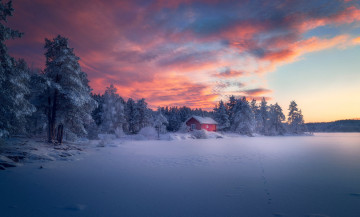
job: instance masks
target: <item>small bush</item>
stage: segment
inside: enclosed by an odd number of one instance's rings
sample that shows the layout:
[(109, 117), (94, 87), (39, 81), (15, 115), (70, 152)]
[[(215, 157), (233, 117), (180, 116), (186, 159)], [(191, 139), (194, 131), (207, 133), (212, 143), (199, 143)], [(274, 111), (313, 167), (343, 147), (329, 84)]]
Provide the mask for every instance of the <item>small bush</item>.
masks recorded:
[(201, 130), (195, 130), (191, 132), (191, 134), (194, 138), (199, 139), (206, 139), (208, 138), (207, 133), (207, 131), (203, 129)]
[(155, 128), (153, 127), (146, 127), (142, 128), (139, 132), (138, 135), (145, 137), (147, 139), (156, 139), (157, 137), (157, 132)]

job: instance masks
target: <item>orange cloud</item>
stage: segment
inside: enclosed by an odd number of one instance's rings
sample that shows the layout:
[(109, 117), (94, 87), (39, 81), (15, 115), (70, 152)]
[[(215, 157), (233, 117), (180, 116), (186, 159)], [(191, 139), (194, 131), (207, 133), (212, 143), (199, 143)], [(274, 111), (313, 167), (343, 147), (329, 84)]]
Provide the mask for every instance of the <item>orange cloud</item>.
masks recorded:
[(357, 45), (360, 44), (360, 37), (355, 38), (353, 40), (353, 44)]
[[(321, 18), (317, 18), (306, 20), (305, 22), (299, 23), (301, 24), (297, 27), (301, 32), (305, 32), (307, 31), (318, 27), (327, 25), (332, 24), (340, 25), (341, 24), (351, 23), (356, 21), (360, 21), (360, 9), (356, 8), (355, 6), (351, 6), (342, 11), (341, 12), (328, 17)], [(298, 16), (300, 15), (295, 15)]]
[(273, 91), (268, 89), (262, 88), (256, 88), (254, 89), (250, 89), (242, 91), (243, 92), (248, 95), (251, 96), (257, 96), (265, 94), (270, 93)]
[(285, 50), (271, 51), (263, 56), (259, 61), (260, 61), (259, 67), (257, 71), (259, 73), (264, 73), (273, 71), (280, 66), (285, 64), (289, 64), (293, 62), (298, 60), (304, 54), (323, 50), (333, 48), (344, 48), (350, 45), (356, 41), (355, 39), (351, 39), (348, 35), (341, 35), (328, 39), (323, 39), (315, 36), (308, 39), (299, 41), (292, 44)]
[[(115, 84), (114, 86), (118, 89), (118, 93), (125, 98), (132, 98), (136, 99), (145, 98), (151, 107), (155, 108), (158, 106), (188, 106), (192, 108), (197, 108), (212, 109), (215, 101), (219, 95), (213, 93), (210, 87), (206, 85), (192, 82), (186, 77), (173, 74), (169, 74), (166, 76), (155, 76), (154, 80), (147, 82), (135, 82), (130, 86), (126, 86)], [(101, 87), (106, 86), (108, 82), (106, 82), (102, 79), (96, 79), (92, 81), (92, 86)]]
[(215, 77), (224, 78), (240, 77), (245, 75), (246, 73), (242, 71), (233, 70), (229, 69), (227, 69), (219, 73), (214, 74)]

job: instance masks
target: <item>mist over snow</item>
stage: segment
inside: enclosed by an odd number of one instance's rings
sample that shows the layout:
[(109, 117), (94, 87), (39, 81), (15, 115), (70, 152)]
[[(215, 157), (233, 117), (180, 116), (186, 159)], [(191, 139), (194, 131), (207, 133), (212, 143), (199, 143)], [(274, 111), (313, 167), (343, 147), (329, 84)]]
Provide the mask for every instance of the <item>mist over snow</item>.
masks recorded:
[(359, 201), (360, 197), (360, 176), (358, 172), (360, 168), (360, 134), (320, 133), (313, 136), (263, 137), (227, 137), (222, 139), (157, 141), (129, 141), (117, 140), (110, 146), (96, 148), (94, 144), (79, 161), (65, 161), (37, 162), (0, 172), (0, 212), (2, 217), (44, 216), (109, 216), (219, 216), (282, 216), (301, 217), (306, 216), (357, 217), (360, 213)]

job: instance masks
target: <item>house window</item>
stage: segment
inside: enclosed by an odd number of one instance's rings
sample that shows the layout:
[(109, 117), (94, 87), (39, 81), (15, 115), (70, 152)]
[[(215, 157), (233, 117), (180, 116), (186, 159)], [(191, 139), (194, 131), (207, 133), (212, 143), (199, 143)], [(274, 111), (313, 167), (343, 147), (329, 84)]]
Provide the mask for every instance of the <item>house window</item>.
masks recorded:
[(191, 124), (191, 128), (192, 130), (196, 129), (196, 125), (195, 124)]

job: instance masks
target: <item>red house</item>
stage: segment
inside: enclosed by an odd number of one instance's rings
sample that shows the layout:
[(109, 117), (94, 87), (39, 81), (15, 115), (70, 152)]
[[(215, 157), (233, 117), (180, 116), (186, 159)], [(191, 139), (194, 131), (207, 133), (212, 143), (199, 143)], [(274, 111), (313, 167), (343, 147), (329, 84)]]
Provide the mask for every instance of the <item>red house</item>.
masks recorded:
[(199, 130), (204, 129), (208, 131), (212, 131), (215, 132), (217, 128), (217, 124), (218, 124), (216, 121), (209, 117), (192, 116), (185, 122), (191, 131), (194, 130)]

